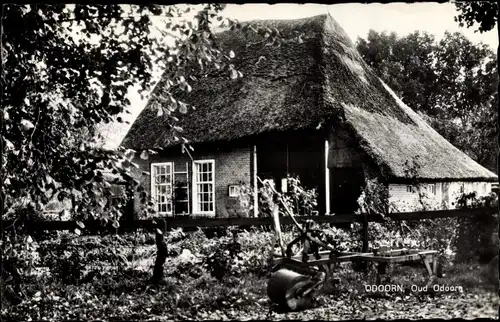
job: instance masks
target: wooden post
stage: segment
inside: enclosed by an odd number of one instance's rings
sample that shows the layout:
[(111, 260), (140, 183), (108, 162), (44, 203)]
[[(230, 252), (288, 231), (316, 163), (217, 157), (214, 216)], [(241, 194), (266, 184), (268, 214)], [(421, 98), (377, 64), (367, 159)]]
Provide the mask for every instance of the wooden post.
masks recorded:
[(363, 251), (364, 253), (368, 252), (368, 219), (367, 214), (363, 214), (363, 230), (362, 234)]
[(254, 206), (253, 204), (254, 212), (254, 218), (258, 217), (258, 190), (257, 169), (257, 148), (255, 144), (253, 147), (253, 182), (254, 184), (253, 199)]
[[(363, 214), (363, 218), (362, 237), (362, 241), (363, 253), (367, 253), (368, 251), (368, 219), (367, 214)], [(368, 262), (366, 261), (365, 260), (361, 267), (364, 269), (365, 273), (368, 273)]]
[[(281, 255), (285, 257), (285, 249), (282, 237), (280, 220), (279, 219), (279, 207), (277, 203), (273, 200), (272, 205), (272, 213), (275, 230), (275, 234), (277, 242), (281, 250)], [(273, 246), (273, 255), (274, 253), (274, 244)]]
[(328, 216), (330, 213), (330, 177), (328, 165), (329, 144), (328, 139), (325, 140), (324, 154), (325, 168), (324, 166), (325, 180), (325, 212)]

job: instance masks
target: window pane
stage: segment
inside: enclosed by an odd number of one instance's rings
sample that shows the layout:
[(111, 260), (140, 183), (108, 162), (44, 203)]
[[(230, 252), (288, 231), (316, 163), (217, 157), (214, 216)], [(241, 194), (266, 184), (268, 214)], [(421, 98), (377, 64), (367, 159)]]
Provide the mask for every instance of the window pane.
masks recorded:
[(210, 212), (214, 211), (213, 188), (213, 184), (209, 183), (213, 181), (214, 178), (213, 169), (214, 168), (212, 162), (203, 161), (201, 162), (195, 162), (194, 164), (195, 170), (196, 192), (196, 209), (201, 212)]
[(151, 194), (156, 205), (157, 211), (161, 213), (172, 212), (171, 198), (172, 200), (172, 173), (171, 175), (172, 168), (172, 164), (170, 163), (160, 165), (152, 165), (152, 185)]

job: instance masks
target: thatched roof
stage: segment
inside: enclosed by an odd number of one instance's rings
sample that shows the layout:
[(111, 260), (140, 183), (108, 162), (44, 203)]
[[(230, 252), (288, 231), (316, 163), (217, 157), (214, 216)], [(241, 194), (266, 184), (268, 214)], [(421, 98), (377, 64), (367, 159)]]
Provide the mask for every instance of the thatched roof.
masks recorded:
[[(363, 60), (344, 31), (330, 15), (321, 15), (297, 20), (279, 20), (250, 22), (278, 29), (283, 39), (292, 39), (300, 33), (302, 41), (286, 41), (278, 48), (267, 46), (258, 37), (245, 35), (240, 31), (226, 31), (216, 35), (220, 48), (235, 51), (234, 66), (244, 74), (242, 78), (231, 80), (227, 75), (213, 74), (201, 79), (193, 84), (193, 91), (183, 99), (197, 108), (186, 115), (179, 115), (179, 124), (184, 130), (183, 134), (192, 143), (228, 141), (270, 132), (316, 128), (320, 124), (345, 125), (353, 131), (364, 149), (377, 163), (388, 177), (405, 177), (403, 163), (418, 155), (421, 168), (420, 177), (431, 179), (481, 179), (496, 180), (496, 176), (475, 162), (448, 142), (428, 125), (413, 111), (399, 100), (394, 94), (373, 72)], [(122, 143), (125, 147), (137, 149), (163, 148), (175, 145), (169, 129), (149, 102), (131, 128)], [(153, 91), (161, 95), (163, 85), (161, 81)]]

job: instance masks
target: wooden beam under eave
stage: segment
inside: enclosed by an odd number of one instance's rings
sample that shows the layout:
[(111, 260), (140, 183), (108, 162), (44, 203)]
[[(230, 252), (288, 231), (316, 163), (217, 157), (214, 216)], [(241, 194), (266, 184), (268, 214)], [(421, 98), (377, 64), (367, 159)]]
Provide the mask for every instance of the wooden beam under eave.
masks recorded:
[(325, 183), (325, 212), (328, 216), (330, 213), (330, 177), (328, 165), (329, 144), (328, 139), (325, 140), (324, 149), (324, 163)]
[(254, 189), (253, 194), (254, 194), (253, 198), (254, 204), (254, 217), (257, 218), (258, 216), (258, 190), (257, 169), (257, 146), (253, 144), (253, 177)]

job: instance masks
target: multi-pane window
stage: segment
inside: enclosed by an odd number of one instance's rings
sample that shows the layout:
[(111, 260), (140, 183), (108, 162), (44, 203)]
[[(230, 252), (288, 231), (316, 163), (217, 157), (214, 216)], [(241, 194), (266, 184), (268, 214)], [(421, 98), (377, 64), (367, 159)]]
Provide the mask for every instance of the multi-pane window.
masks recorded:
[(429, 184), (428, 189), (429, 187), (429, 193), (435, 195), (436, 195), (436, 184)]
[(172, 192), (173, 170), (173, 166), (172, 162), (167, 162), (165, 163), (155, 163), (151, 164), (151, 193), (154, 201), (156, 205), (156, 209), (158, 213), (167, 214), (172, 214)]
[(236, 185), (230, 185), (229, 188), (229, 197), (238, 197), (240, 194), (240, 187)]
[(215, 209), (214, 170), (214, 160), (199, 160), (193, 162), (193, 198), (194, 212), (204, 214), (215, 214)]

